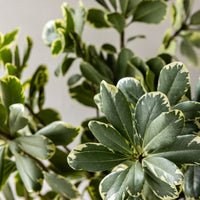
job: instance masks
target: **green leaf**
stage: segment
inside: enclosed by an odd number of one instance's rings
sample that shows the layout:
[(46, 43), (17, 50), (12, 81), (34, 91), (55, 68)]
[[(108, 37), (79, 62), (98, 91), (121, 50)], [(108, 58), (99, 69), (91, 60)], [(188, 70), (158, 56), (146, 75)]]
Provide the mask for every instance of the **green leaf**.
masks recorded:
[(169, 111), (169, 103), (167, 97), (163, 94), (159, 92), (152, 92), (144, 95), (139, 99), (136, 105), (135, 112), (135, 124), (139, 138), (141, 139), (140, 144), (142, 144), (145, 139), (145, 137), (147, 130), (154, 119), (156, 119), (162, 112), (166, 112)]
[[(143, 195), (145, 199), (146, 200), (153, 200), (151, 199), (156, 200), (160, 200), (160, 198), (155, 195), (150, 187), (146, 181), (144, 184), (143, 191)], [(143, 199), (144, 198), (140, 199), (143, 200)]]
[(142, 164), (145, 170), (151, 177), (152, 173), (156, 178), (161, 180), (162, 181), (171, 185), (180, 185), (183, 181), (183, 174), (175, 164), (164, 158), (160, 157), (150, 157), (143, 159), (143, 160)]
[(6, 132), (10, 132), (8, 131), (7, 122), (8, 116), (7, 111), (5, 107), (6, 106), (3, 106), (0, 102), (0, 131)]
[(91, 121), (89, 124), (89, 127), (94, 136), (96, 137), (99, 142), (108, 147), (120, 153), (129, 154), (133, 153), (132, 152), (131, 148), (129, 146), (127, 141), (123, 138), (119, 132), (110, 125), (108, 125), (104, 123), (95, 121)]
[(51, 140), (43, 136), (35, 135), (31, 136), (23, 136), (19, 137), (16, 139), (15, 140), (23, 151), (24, 151), (30, 155), (38, 159), (43, 160), (49, 159), (55, 152), (55, 147)]
[(6, 63), (6, 66), (5, 67), (7, 70), (8, 75), (11, 75), (16, 76), (18, 73), (17, 67), (13, 65), (10, 63)]
[(86, 82), (81, 83), (83, 84), (73, 87), (69, 88), (69, 93), (72, 98), (76, 100), (82, 104), (87, 105), (85, 106), (95, 107), (96, 107), (96, 106), (93, 99), (94, 94), (90, 87), (89, 88), (86, 86), (89, 86), (84, 83)]
[(35, 161), (27, 157), (23, 156), (19, 154), (15, 154), (16, 164), (18, 171), (23, 182), (28, 192), (38, 192), (41, 190), (43, 178), (43, 175), (40, 168), (35, 162)]
[(114, 28), (121, 34), (124, 30), (126, 26), (126, 22), (124, 17), (117, 12), (113, 12), (115, 13), (110, 13), (106, 15), (106, 19), (109, 25)]
[(143, 39), (147, 37), (144, 35), (136, 35), (131, 37), (130, 36), (127, 40), (127, 44), (128, 43), (136, 39), (140, 39), (138, 38)]
[(75, 30), (78, 35), (81, 35), (82, 34), (85, 22), (85, 18), (86, 12), (83, 4), (82, 1), (79, 1), (79, 5), (75, 12), (75, 17), (74, 15), (75, 20), (74, 18), (75, 24)]
[(152, 155), (163, 157), (173, 162), (178, 165), (183, 164), (196, 164), (200, 163), (200, 159), (198, 155), (199, 155), (200, 151), (200, 147), (199, 145), (200, 141), (200, 137), (190, 134), (191, 135), (187, 135), (179, 136), (175, 142), (169, 146), (165, 148), (161, 149), (156, 149), (158, 150), (154, 151)]
[(116, 0), (109, 0), (112, 6), (115, 10), (116, 12), (117, 8), (117, 5)]
[(71, 66), (75, 60), (75, 58), (69, 57), (65, 57), (62, 62), (60, 66), (60, 67), (62, 71), (62, 75), (64, 76), (68, 71)]
[(112, 199), (119, 200), (124, 199), (128, 199), (129, 196), (136, 197), (141, 193), (143, 187), (144, 181), (144, 175), (143, 170), (140, 163), (139, 162), (135, 162), (128, 168), (124, 170), (120, 170), (116, 172), (114, 172), (108, 175), (101, 181), (100, 186), (100, 193), (103, 199), (112, 200)]
[(8, 182), (4, 187), (3, 186), (2, 192), (6, 200), (15, 200), (14, 195), (10, 186)]
[(61, 121), (56, 121), (39, 130), (36, 134), (39, 136), (39, 135), (43, 135), (43, 136), (47, 137), (53, 141), (55, 145), (67, 145), (73, 141), (74, 139), (78, 134), (80, 130), (80, 127), (76, 128), (77, 127), (73, 127), (66, 123)]
[(58, 39), (54, 40), (51, 46), (51, 52), (53, 56), (57, 56), (59, 54), (64, 51), (64, 46), (62, 40), (60, 38), (56, 38)]
[(126, 18), (130, 16), (132, 13), (133, 15), (133, 13), (137, 6), (141, 1), (142, 0), (121, 0), (119, 1), (122, 13), (124, 14)]
[(133, 106), (135, 106), (139, 98), (146, 93), (145, 89), (143, 87), (140, 82), (136, 79), (131, 77), (129, 78), (130, 77), (126, 78), (123, 78), (118, 81), (117, 86), (123, 93), (126, 97), (129, 103), (133, 104)]
[(66, 29), (65, 27), (67, 33), (72, 32), (70, 31), (74, 32), (75, 28), (74, 20), (72, 16), (72, 14), (67, 4), (64, 3), (62, 6), (63, 15), (65, 19), (66, 27)]
[(199, 62), (198, 61), (198, 57), (194, 49), (193, 48), (192, 44), (189, 40), (183, 39), (181, 43), (180, 50), (181, 50), (181, 54), (187, 58), (192, 65), (197, 66), (198, 66)]
[(52, 20), (50, 21), (49, 21), (45, 24), (42, 35), (43, 40), (46, 45), (51, 45), (59, 36), (57, 32), (56, 31), (55, 26), (55, 22), (56, 21)]
[(130, 141), (133, 141), (133, 125), (131, 113), (128, 102), (124, 95), (123, 94), (118, 88), (103, 81), (101, 84), (100, 92), (102, 100), (103, 110), (104, 113), (109, 122), (120, 132), (120, 134)]
[(199, 102), (191, 101), (184, 101), (186, 102), (182, 102), (174, 106), (173, 109), (178, 109), (182, 111), (185, 117), (185, 120), (189, 121), (193, 120), (198, 119), (200, 118), (200, 104)]
[(79, 193), (75, 186), (70, 183), (65, 177), (50, 173), (46, 172), (44, 172), (44, 176), (45, 180), (52, 189), (54, 191), (66, 198), (74, 199), (79, 197)]
[(133, 20), (145, 23), (154, 24), (158, 24), (165, 20), (167, 13), (167, 4), (164, 2), (160, 0), (157, 0), (153, 1), (143, 1), (140, 3), (138, 5), (135, 11)]
[(108, 10), (109, 10), (109, 8), (105, 1), (106, 0), (94, 0), (97, 2), (101, 5)]
[(121, 49), (121, 50), (118, 56), (117, 63), (116, 71), (115, 73), (117, 77), (117, 81), (118, 80), (122, 78), (125, 77), (126, 72), (127, 68), (128, 61), (132, 58), (134, 54), (133, 53), (131, 50), (125, 48)]
[(29, 59), (33, 44), (33, 43), (32, 39), (28, 36), (27, 35), (25, 42), (24, 56), (23, 57), (22, 66), (25, 67), (28, 60)]
[(73, 75), (69, 78), (67, 82), (68, 86), (72, 86), (78, 82), (82, 77), (80, 74), (75, 74)]
[(196, 101), (200, 102), (200, 76), (195, 87), (194, 100), (195, 101)]
[(62, 159), (65, 158), (69, 155), (68, 154), (61, 150), (57, 148), (56, 147), (56, 151), (55, 153), (49, 160), (51, 163), (52, 164), (48, 167), (56, 173), (58, 174), (67, 175), (72, 175), (72, 174), (74, 171), (71, 167), (70, 168), (67, 162), (67, 159)]
[(16, 77), (12, 76), (6, 76), (0, 79), (0, 98), (2, 102), (2, 103), (7, 109), (9, 112), (9, 106), (13, 104), (19, 103), (24, 104), (24, 99), (25, 99), (23, 91), (23, 88), (20, 82)]
[(177, 2), (176, 0), (174, 4), (172, 4), (171, 11), (171, 20), (173, 28), (175, 28), (175, 30), (179, 30), (181, 27), (184, 20), (183, 16), (184, 12), (184, 0), (178, 0)]
[(81, 144), (71, 151), (68, 157), (68, 162), (70, 166), (74, 169), (79, 170), (84, 170), (94, 172), (98, 171), (102, 171), (110, 169), (123, 162), (128, 159), (125, 156), (119, 153), (112, 151), (103, 145), (98, 143), (88, 143), (84, 144)]
[(15, 66), (20, 67), (20, 57), (19, 48), (17, 44), (15, 45), (14, 54), (14, 62)]
[[(175, 111), (166, 112), (161, 114), (155, 119), (154, 119), (146, 129), (144, 137), (143, 148), (148, 152), (150, 152), (156, 149), (163, 148), (172, 144), (176, 139), (178, 135), (180, 135), (184, 125), (184, 116), (182, 112), (178, 110), (173, 110)], [(162, 139), (165, 138), (164, 140)]]
[(90, 179), (90, 180), (89, 184), (87, 188), (90, 196), (91, 196), (92, 200), (100, 200), (101, 198), (99, 191), (99, 186), (101, 179), (102, 181), (103, 176), (100, 175), (100, 176), (95, 177)]
[(116, 46), (110, 45), (112, 44), (104, 43), (106, 44), (102, 45), (101, 49), (108, 53), (109, 54), (115, 54), (117, 51), (115, 47)]
[(80, 70), (81, 70), (83, 76), (88, 80), (97, 85), (99, 85), (100, 84), (102, 80), (104, 80), (110, 83), (112, 82), (106, 77), (99, 73), (93, 66), (86, 62), (81, 62), (80, 66)]
[(96, 8), (92, 8), (88, 10), (86, 18), (87, 21), (90, 25), (95, 27), (96, 28), (105, 28), (109, 27), (105, 19), (105, 14), (106, 14), (103, 10)]
[(47, 109), (43, 109), (39, 111), (41, 112), (37, 113), (37, 116), (41, 119), (43, 123), (47, 125), (55, 121), (60, 121), (61, 119), (60, 115), (59, 114), (56, 110), (48, 108)]
[(12, 134), (23, 128), (28, 124), (28, 120), (24, 115), (24, 108), (23, 104), (13, 104), (8, 108), (10, 109), (9, 118), (9, 127), (11, 134)]
[(199, 180), (200, 172), (200, 166), (190, 166), (186, 172), (184, 178), (185, 176), (184, 183), (184, 193), (186, 197), (186, 198), (191, 199), (199, 199), (200, 197), (200, 178)]
[(0, 51), (0, 57), (4, 64), (5, 65), (8, 63), (12, 63), (12, 53), (10, 49), (8, 48), (4, 48), (4, 49)]
[(0, 189), (2, 187), (2, 183), (4, 170), (4, 157), (5, 153), (4, 155), (5, 150), (5, 146), (0, 146)]
[(168, 183), (162, 181), (156, 177), (152, 174), (148, 175), (150, 174), (145, 173), (145, 180), (146, 180), (148, 184), (151, 189), (155, 194), (157, 196), (161, 199), (167, 199), (171, 200), (172, 199), (176, 199), (179, 195), (175, 185), (171, 185)]
[(190, 86), (190, 79), (188, 70), (185, 65), (179, 62), (174, 62), (172, 63), (167, 65), (161, 70), (159, 79), (158, 84), (158, 91), (162, 92), (167, 95), (171, 105), (172, 106), (178, 103), (186, 93), (188, 89)]
[(190, 24), (193, 25), (200, 25), (200, 10), (196, 11), (191, 17)]
[(16, 166), (14, 162), (7, 159), (4, 159), (3, 164), (3, 169), (1, 177), (0, 190), (2, 190), (2, 189), (7, 182), (8, 179), (12, 173), (16, 171)]
[(18, 35), (19, 29), (17, 29), (13, 31), (9, 33), (8, 33), (4, 36), (4, 40), (2, 45), (0, 46), (5, 47), (9, 47), (16, 39)]
[(185, 37), (187, 41), (188, 40), (191, 44), (192, 45), (196, 47), (196, 48), (200, 48), (200, 32), (196, 31), (188, 31), (188, 35), (186, 31), (186, 35), (183, 35), (184, 39)]

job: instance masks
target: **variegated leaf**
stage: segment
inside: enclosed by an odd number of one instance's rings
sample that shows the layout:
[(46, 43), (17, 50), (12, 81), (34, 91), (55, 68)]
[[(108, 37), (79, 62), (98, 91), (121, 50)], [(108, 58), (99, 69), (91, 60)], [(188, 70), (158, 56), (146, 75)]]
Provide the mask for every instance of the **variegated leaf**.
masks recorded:
[(36, 163), (35, 161), (25, 156), (23, 156), (19, 154), (15, 154), (16, 163), (17, 169), (26, 188), (28, 192), (38, 192), (41, 190), (43, 178), (43, 173), (42, 175), (41, 169)]
[(158, 84), (158, 91), (162, 92), (167, 95), (168, 98), (172, 106), (178, 103), (186, 93), (188, 90), (190, 86), (190, 81), (189, 72), (185, 65), (183, 63), (179, 62), (174, 62), (167, 65), (161, 70), (159, 79)]
[(154, 151), (152, 155), (162, 157), (167, 159), (173, 162), (178, 165), (183, 164), (199, 164), (200, 162), (200, 156), (199, 158), (200, 152), (200, 137), (190, 134), (192, 135), (187, 135), (179, 136), (175, 142), (169, 146), (165, 148), (161, 149), (156, 149), (158, 150)]
[(127, 98), (129, 103), (131, 103), (135, 106), (139, 98), (146, 93), (145, 89), (143, 87), (140, 82), (136, 79), (131, 77), (125, 77), (127, 78), (123, 78), (118, 81), (117, 86), (123, 93), (126, 97)]
[(19, 137), (15, 140), (22, 149), (24, 151), (34, 157), (38, 159), (45, 160), (45, 159), (49, 159), (55, 152), (55, 146), (51, 140), (44, 136), (36, 135), (32, 135), (34, 136), (23, 136)]
[(125, 137), (130, 141), (133, 141), (133, 124), (132, 117), (128, 102), (124, 95), (123, 94), (118, 88), (103, 81), (101, 84), (100, 92), (102, 101), (103, 109), (105, 115), (109, 122)]
[(149, 127), (152, 121), (156, 118), (163, 112), (167, 112), (169, 109), (169, 103), (167, 97), (163, 94), (159, 92), (152, 92), (144, 95), (139, 99), (136, 105), (135, 112), (135, 124), (137, 131), (137, 133), (139, 137), (141, 140), (140, 144), (142, 145), (142, 143), (148, 127)]
[(182, 112), (178, 110), (177, 110), (172, 111), (163, 113), (160, 115), (154, 120), (152, 122), (146, 130), (144, 137), (143, 148), (149, 153), (156, 149), (163, 148), (171, 144), (175, 141), (177, 136), (180, 135), (184, 125), (184, 116)]
[(200, 104), (199, 102), (191, 101), (184, 101), (186, 102), (182, 102), (174, 106), (173, 109), (178, 109), (182, 111), (184, 115), (186, 120), (189, 121), (187, 120), (192, 120), (199, 119), (200, 117)]
[(162, 181), (156, 177), (151, 174), (152, 175), (150, 175), (146, 173), (145, 174), (145, 179), (147, 182), (149, 186), (156, 196), (157, 196), (161, 199), (165, 199), (169, 200), (176, 199), (179, 195), (175, 185), (171, 185), (168, 183)]
[(140, 163), (138, 162), (132, 164), (129, 168), (115, 172), (112, 173), (108, 175), (101, 181), (100, 186), (100, 193), (103, 199), (110, 200), (118, 200), (127, 199), (139, 196), (142, 190), (144, 182), (144, 175), (143, 170)]
[(132, 152), (131, 148), (125, 138), (123, 138), (119, 132), (110, 125), (100, 122), (95, 121), (92, 121), (89, 123), (89, 127), (93, 134), (97, 139), (99, 142), (115, 151), (126, 154), (132, 154)]
[(183, 181), (183, 174), (175, 164), (164, 158), (160, 157), (148, 157), (144, 159), (143, 160), (142, 164), (146, 172), (151, 176), (151, 174), (162, 181), (168, 184), (173, 185), (180, 185)]
[(68, 162), (70, 166), (74, 169), (79, 170), (85, 170), (93, 172), (99, 171), (103, 171), (114, 167), (119, 164), (128, 159), (125, 155), (112, 151), (103, 145), (98, 143), (85, 143), (87, 144), (82, 144), (73, 149), (68, 156)]
[(190, 166), (185, 174), (184, 187), (184, 192), (187, 198), (191, 200), (198, 199), (200, 199), (200, 166)]

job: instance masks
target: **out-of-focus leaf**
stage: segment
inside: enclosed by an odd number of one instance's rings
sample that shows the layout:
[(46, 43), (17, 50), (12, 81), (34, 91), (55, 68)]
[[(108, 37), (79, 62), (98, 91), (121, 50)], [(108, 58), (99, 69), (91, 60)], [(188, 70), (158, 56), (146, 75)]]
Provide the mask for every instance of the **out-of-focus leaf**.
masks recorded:
[(191, 19), (190, 24), (193, 25), (200, 25), (200, 10), (196, 11), (191, 17)]
[(16, 39), (18, 35), (19, 29), (17, 29), (13, 31), (6, 34), (5, 34), (4, 38), (3, 43), (1, 46), (1, 48), (4, 47), (9, 47)]
[(5, 67), (6, 67), (8, 75), (11, 75), (16, 76), (18, 72), (16, 71), (18, 71), (16, 66), (12, 65), (11, 63), (7, 63)]
[(114, 28), (121, 34), (123, 32), (126, 25), (126, 22), (124, 17), (117, 12), (113, 12), (115, 13), (110, 13), (106, 15), (106, 19), (109, 25)]
[(109, 10), (109, 8), (105, 0), (94, 0), (97, 2), (101, 5), (108, 10)]
[(147, 37), (144, 35), (136, 35), (134, 36), (133, 36), (127, 39), (127, 43), (132, 41), (136, 39), (140, 39), (138, 38), (143, 39)]
[(79, 5), (75, 12), (75, 17), (74, 15), (75, 21), (74, 19), (75, 23), (75, 31), (80, 35), (82, 34), (85, 22), (85, 18), (86, 12), (83, 4), (82, 1), (79, 1)]
[(61, 121), (56, 121), (39, 130), (36, 134), (37, 136), (42, 135), (47, 137), (53, 141), (55, 145), (67, 145), (73, 141), (73, 140), (78, 134), (80, 130), (80, 128), (73, 127), (66, 123)]
[(49, 159), (55, 152), (55, 147), (51, 140), (50, 140), (46, 137), (38, 135), (35, 135), (31, 136), (22, 136), (15, 139), (15, 140), (22, 149), (24, 151), (30, 155), (38, 159), (43, 160)]
[(20, 82), (16, 77), (12, 76), (6, 76), (0, 79), (0, 98), (2, 103), (7, 109), (9, 112), (9, 106), (13, 104), (18, 103), (24, 104), (24, 99), (25, 99), (23, 91), (23, 88)]
[(167, 10), (167, 4), (164, 2), (160, 0), (155, 0), (157, 1), (143, 1), (140, 3), (138, 5), (134, 13), (134, 17), (133, 20), (136, 21), (152, 24), (158, 24), (162, 22), (166, 18)]
[(69, 8), (67, 4), (63, 3), (62, 8), (64, 19), (65, 17), (66, 28), (65, 28), (67, 33), (72, 32), (70, 31), (74, 32), (75, 31), (75, 27), (74, 20), (72, 16), (71, 10)]
[(109, 26), (106, 21), (105, 18), (105, 14), (106, 14), (103, 10), (95, 8), (92, 8), (88, 10), (86, 18), (87, 21), (90, 25), (95, 27), (96, 28), (105, 28), (109, 27)]
[(199, 62), (198, 61), (198, 57), (194, 49), (193, 48), (192, 44), (189, 40), (183, 39), (181, 43), (181, 47), (180, 47), (182, 55), (184, 55), (189, 61), (189, 62), (195, 66), (198, 66)]
[(61, 120), (61, 118), (59, 114), (56, 110), (48, 108), (47, 109), (43, 109), (39, 111), (41, 112), (37, 113), (37, 116), (41, 119), (43, 123), (47, 125), (55, 121), (57, 121)]
[(4, 48), (4, 49), (0, 51), (0, 57), (4, 64), (5, 65), (8, 63), (12, 63), (12, 53), (10, 49), (8, 48)]
[(200, 102), (200, 76), (195, 87), (195, 89), (194, 100)]
[(14, 195), (11, 188), (9, 184), (8, 183), (6, 184), (5, 185), (2, 190), (4, 196), (6, 200), (15, 200)]
[(33, 44), (33, 43), (32, 39), (28, 36), (27, 35), (25, 42), (24, 56), (23, 57), (22, 66), (25, 67), (28, 60), (29, 59)]
[(55, 39), (56, 40), (59, 37), (55, 29), (55, 21), (51, 20), (52, 21), (48, 21), (45, 25), (43, 30), (42, 37), (44, 41), (45, 44), (47, 45), (51, 45)]
[(9, 127), (11, 134), (12, 134), (23, 128), (28, 124), (28, 120), (24, 115), (24, 108), (23, 104), (13, 104), (8, 108), (10, 109), (9, 118)]
[(73, 75), (69, 78), (67, 82), (68, 86), (72, 86), (78, 82), (82, 77), (80, 74), (75, 74)]
[(4, 168), (4, 158), (5, 146), (0, 146), (0, 186), (2, 186), (3, 174), (4, 170), (3, 172)]
[(116, 47), (110, 44), (106, 43), (107, 44), (102, 45), (101, 49), (102, 47), (102, 51), (103, 50), (108, 53), (111, 54), (113, 54), (117, 52), (116, 48), (114, 48)]
[(46, 172), (45, 171), (44, 176), (45, 180), (48, 184), (53, 190), (54, 191), (58, 193), (62, 196), (66, 198), (75, 199), (73, 198), (78, 198), (80, 195), (78, 191), (74, 185), (68, 181), (65, 177), (50, 173)]
[(43, 173), (42, 175), (41, 169), (33, 160), (27, 157), (23, 156), (19, 154), (15, 154), (16, 164), (18, 171), (23, 182), (28, 192), (38, 192), (41, 190), (43, 178)]

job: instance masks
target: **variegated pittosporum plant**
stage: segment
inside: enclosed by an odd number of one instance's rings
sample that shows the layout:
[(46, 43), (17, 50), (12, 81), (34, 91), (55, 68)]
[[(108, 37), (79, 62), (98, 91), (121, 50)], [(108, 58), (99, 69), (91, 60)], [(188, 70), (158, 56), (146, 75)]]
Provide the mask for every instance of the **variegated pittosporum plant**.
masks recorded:
[[(69, 199), (79, 197), (79, 193), (75, 186), (66, 178), (70, 173), (70, 177), (77, 174), (69, 167), (65, 158), (69, 152), (66, 146), (73, 141), (79, 132), (80, 128), (73, 127), (62, 121), (57, 111), (53, 109), (43, 107), (45, 96), (44, 89), (48, 79), (48, 68), (44, 65), (40, 65), (35, 72), (32, 77), (22, 84), (20, 80), (23, 70), (27, 67), (27, 63), (32, 47), (32, 41), (30, 37), (26, 38), (24, 54), (22, 60), (20, 57), (18, 45), (15, 44), (14, 53), (10, 46), (14, 43), (18, 33), (18, 29), (4, 35), (0, 33), (0, 61), (2, 65), (1, 72), (3, 73), (0, 78), (0, 190), (6, 200), (12, 200), (24, 197), (24, 199), (34, 199), (38, 198), (42, 200), (51, 199)], [(47, 182), (51, 189), (41, 193), (44, 180)], [(17, 196), (13, 196), (13, 188), (14, 188)], [(7, 180), (11, 177), (10, 181)]]
[(100, 183), (99, 188), (101, 198), (106, 200), (139, 199), (178, 199), (180, 194), (184, 195), (190, 199), (199, 199), (199, 172), (200, 155), (200, 138), (198, 134), (200, 103), (189, 100), (190, 82), (189, 72), (183, 64), (179, 62), (174, 62), (163, 67), (160, 73), (156, 92), (148, 92), (137, 79), (129, 77), (121, 79), (116, 86), (109, 84), (104, 81), (101, 83), (100, 92), (95, 98), (99, 108), (106, 116), (108, 123), (104, 123), (97, 121), (90, 121), (89, 127), (95, 137), (99, 143), (92, 142), (79, 145), (68, 155), (68, 161), (71, 167), (78, 170), (86, 170), (91, 172), (108, 171), (108, 175), (105, 176)]

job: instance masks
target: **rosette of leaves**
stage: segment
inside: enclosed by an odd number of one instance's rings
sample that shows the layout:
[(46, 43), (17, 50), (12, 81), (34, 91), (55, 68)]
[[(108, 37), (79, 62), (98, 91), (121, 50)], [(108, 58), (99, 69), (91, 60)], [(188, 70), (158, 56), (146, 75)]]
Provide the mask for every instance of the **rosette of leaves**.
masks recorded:
[[(100, 183), (99, 189), (102, 199), (142, 199), (151, 197), (155, 199), (173, 199), (178, 198), (179, 194), (178, 187), (183, 184), (183, 175), (179, 167), (184, 164), (194, 164), (199, 163), (199, 159), (198, 154), (200, 150), (200, 137), (189, 131), (182, 134), (185, 129), (189, 130), (194, 125), (185, 126), (185, 122), (199, 118), (191, 112), (190, 118), (186, 111), (187, 105), (192, 104), (196, 108), (200, 107), (197, 102), (188, 101), (182, 102), (185, 95), (190, 87), (188, 70), (180, 63), (171, 63), (163, 68), (160, 74), (158, 85), (158, 91), (147, 93), (139, 81), (133, 78), (125, 78), (119, 81), (117, 87), (109, 84), (104, 81), (101, 84), (100, 94), (96, 97), (96, 101), (99, 107), (106, 117), (109, 123), (104, 123), (96, 121), (90, 121), (89, 128), (100, 143), (88, 143), (82, 144), (75, 148), (68, 156), (68, 162), (72, 168), (79, 170), (85, 170), (93, 172), (103, 171), (113, 169)], [(172, 75), (171, 71), (174, 71), (174, 75), (168, 83), (164, 80)]]
[[(199, 51), (200, 45), (200, 28), (199, 30), (200, 24), (200, 10), (198, 10), (194, 12), (192, 12), (193, 6), (194, 1), (186, 0), (177, 0), (172, 3), (171, 8), (171, 28), (166, 31), (163, 41), (163, 44), (159, 52), (163, 52), (168, 53), (174, 56), (178, 48), (176, 47), (180, 46), (180, 51), (182, 55), (188, 59), (189, 63), (190, 63), (195, 66), (199, 66), (199, 62), (197, 54), (197, 51)], [(180, 45), (179, 45), (178, 38), (182, 38), (181, 39)]]

